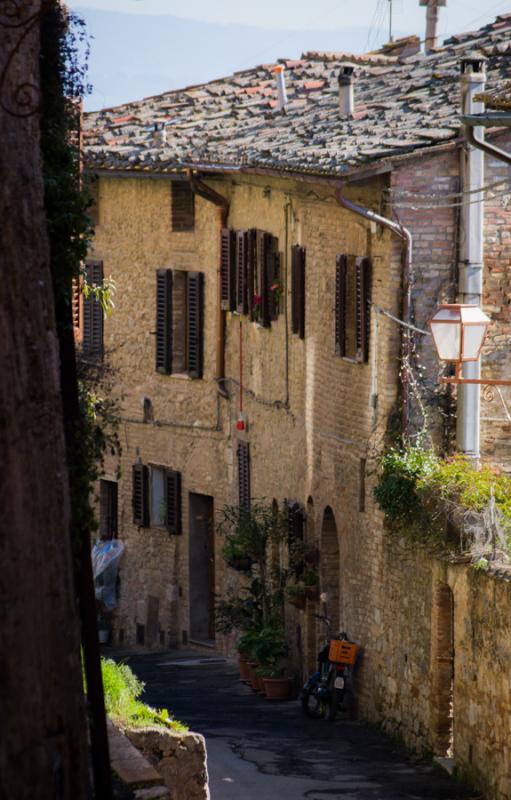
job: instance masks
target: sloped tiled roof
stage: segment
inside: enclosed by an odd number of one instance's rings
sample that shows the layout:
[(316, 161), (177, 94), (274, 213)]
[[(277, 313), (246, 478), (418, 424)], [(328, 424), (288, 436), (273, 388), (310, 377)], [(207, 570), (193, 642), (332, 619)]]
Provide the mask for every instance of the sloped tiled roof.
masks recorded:
[[(305, 53), (300, 60), (284, 60), (288, 101), (286, 114), (276, 111), (276, 87), (271, 65), (263, 65), (197, 86), (174, 91), (85, 115), (85, 163), (92, 168), (150, 171), (176, 171), (187, 166), (214, 165), (262, 168), (338, 176), (362, 164), (452, 140), (459, 134), (459, 58), (475, 51), (487, 56), (488, 90), (497, 93), (511, 79), (511, 13), (476, 31), (452, 37), (431, 55), (398, 56), (392, 48), (361, 56), (338, 53)], [(353, 119), (341, 118), (338, 106), (338, 72), (346, 60), (356, 64), (355, 111)], [(165, 143), (154, 131), (155, 123), (165, 123)]]

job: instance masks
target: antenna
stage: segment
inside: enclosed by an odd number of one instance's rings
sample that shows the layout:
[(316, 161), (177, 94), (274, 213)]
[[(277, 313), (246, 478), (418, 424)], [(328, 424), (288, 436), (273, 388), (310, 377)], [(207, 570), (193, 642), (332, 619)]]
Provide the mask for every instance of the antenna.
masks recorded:
[(393, 4), (393, 0), (388, 0), (389, 4), (389, 42), (393, 42), (392, 27), (392, 20)]

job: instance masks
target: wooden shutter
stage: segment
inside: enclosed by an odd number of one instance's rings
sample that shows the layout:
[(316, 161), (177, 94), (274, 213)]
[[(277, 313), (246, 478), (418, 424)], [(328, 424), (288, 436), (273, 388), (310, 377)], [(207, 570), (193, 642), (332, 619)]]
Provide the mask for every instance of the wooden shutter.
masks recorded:
[(75, 342), (81, 343), (83, 339), (83, 297), (81, 289), (81, 277), (72, 279), (71, 301), (72, 309), (72, 322)]
[(371, 282), (372, 264), (370, 259), (366, 258), (356, 258), (356, 345), (357, 361), (367, 363), (369, 356), (370, 320)]
[(161, 269), (156, 271), (156, 344), (155, 367), (158, 372), (165, 374), (170, 374), (172, 363), (172, 271), (167, 269)]
[(138, 463), (133, 465), (132, 470), (132, 491), (133, 523), (140, 527), (148, 527), (149, 523), (149, 481), (148, 468), (142, 464)]
[(195, 196), (188, 182), (180, 181), (172, 181), (171, 186), (172, 220), (172, 230), (175, 232), (188, 232), (194, 230), (195, 214)]
[(278, 239), (273, 236), (270, 251), (270, 258), (268, 264), (269, 307), (271, 320), (277, 320), (279, 312), (279, 302), (277, 302), (278, 293), (271, 288), (274, 286), (280, 284), (281, 277), (280, 276), (280, 254), (278, 250)]
[(187, 277), (187, 371), (189, 376), (198, 379), (202, 378), (203, 370), (203, 273), (195, 272), (189, 272)]
[(254, 295), (257, 294), (256, 280), (257, 270), (257, 229), (252, 229), (247, 232), (247, 302), (250, 319), (254, 320)]
[[(98, 358), (102, 357), (103, 351), (103, 311), (100, 302), (93, 295), (88, 298), (83, 297), (82, 308), (83, 306), (83, 330), (82, 347), (84, 354)], [(103, 282), (103, 263), (99, 262), (87, 262), (86, 267), (86, 281), (89, 285), (102, 286)]]
[(113, 538), (117, 537), (118, 531), (118, 483), (106, 480), (100, 480), (100, 508), (99, 531), (102, 538)]
[(249, 444), (245, 442), (239, 442), (237, 451), (238, 467), (239, 506), (243, 508), (249, 508), (251, 499), (250, 486), (250, 463)]
[(345, 347), (346, 339), (346, 288), (347, 266), (347, 257), (344, 255), (337, 255), (336, 260), (335, 308), (335, 353), (340, 356), (344, 356), (346, 351)]
[(178, 535), (182, 533), (181, 495), (181, 473), (171, 470), (166, 470), (165, 479), (166, 527), (169, 533)]
[(268, 233), (263, 233), (261, 239), (259, 271), (260, 275), (261, 313), (261, 322), (264, 327), (270, 327), (271, 323), (272, 311), (271, 294), (270, 290), (274, 267), (273, 260), (273, 245), (274, 237)]
[(292, 332), (299, 335), (300, 339), (304, 339), (305, 329), (305, 248), (295, 245), (292, 249), (292, 273), (291, 277), (292, 287), (291, 297), (292, 313)]
[(221, 284), (221, 310), (232, 311), (236, 308), (236, 233), (228, 229), (224, 228), (221, 232), (220, 276)]
[(239, 314), (247, 314), (248, 310), (248, 231), (238, 231), (236, 234), (236, 307)]

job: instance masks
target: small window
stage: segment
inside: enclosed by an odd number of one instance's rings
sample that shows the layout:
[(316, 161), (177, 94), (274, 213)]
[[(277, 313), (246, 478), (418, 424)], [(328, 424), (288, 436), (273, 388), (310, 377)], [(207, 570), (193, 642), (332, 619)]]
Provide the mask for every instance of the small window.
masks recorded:
[(116, 482), (107, 480), (100, 480), (100, 522), (99, 531), (102, 539), (109, 539), (116, 538), (118, 534), (118, 485)]
[(172, 223), (172, 231), (177, 232), (189, 232), (194, 230), (195, 220), (195, 196), (188, 182), (174, 181), (171, 184)]
[(156, 298), (156, 370), (164, 374), (186, 374), (194, 378), (202, 378), (203, 368), (203, 352), (204, 278), (203, 273), (162, 269), (157, 271)]

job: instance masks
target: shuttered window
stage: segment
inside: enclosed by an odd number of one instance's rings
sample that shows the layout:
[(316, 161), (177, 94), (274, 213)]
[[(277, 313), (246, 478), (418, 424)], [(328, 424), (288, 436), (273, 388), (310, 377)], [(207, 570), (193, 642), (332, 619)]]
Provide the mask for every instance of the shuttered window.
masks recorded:
[(147, 466), (139, 463), (133, 465), (132, 470), (132, 497), (133, 519), (134, 524), (140, 527), (147, 527), (149, 523), (149, 476)]
[(245, 442), (239, 442), (237, 451), (238, 467), (239, 506), (243, 508), (249, 508), (251, 502), (250, 479), (250, 461), (249, 444)]
[(193, 378), (202, 378), (203, 372), (204, 289), (204, 273), (163, 269), (156, 272), (156, 355), (155, 360), (156, 370), (164, 374), (187, 374)]
[(335, 354), (363, 363), (368, 362), (369, 352), (370, 322), (371, 278), (371, 259), (338, 254), (336, 264), (335, 328)]
[[(103, 353), (103, 338), (104, 326), (103, 311), (99, 300), (91, 295), (86, 299), (82, 294), (82, 312), (83, 316), (82, 335), (82, 351), (84, 355), (90, 358), (98, 359), (102, 357)], [(99, 261), (90, 261), (86, 263), (85, 274), (87, 283), (91, 286), (102, 286), (103, 282), (103, 263)]]
[(203, 274), (195, 272), (187, 274), (187, 371), (189, 376), (195, 378), (202, 378), (203, 370)]
[(194, 230), (195, 222), (195, 196), (188, 182), (174, 181), (171, 184), (172, 227), (172, 231), (177, 232), (189, 232)]
[(166, 470), (165, 495), (166, 514), (165, 523), (167, 529), (169, 533), (177, 535), (182, 534), (181, 513), (181, 473), (171, 470)]
[(102, 539), (107, 539), (116, 538), (118, 534), (118, 486), (117, 482), (106, 480), (100, 480), (100, 509), (99, 532)]
[(248, 314), (251, 320), (260, 322), (264, 327), (270, 327), (271, 321), (277, 319), (280, 308), (280, 297), (282, 292), (281, 271), (281, 258), (278, 247), (278, 239), (268, 233), (254, 229), (234, 232), (224, 229), (221, 233), (221, 301), (223, 310), (234, 310), (241, 314)]
[(172, 348), (172, 270), (157, 270), (156, 279), (156, 370), (164, 374), (169, 374), (171, 370)]
[(305, 248), (295, 244), (292, 249), (292, 273), (291, 278), (292, 332), (304, 340), (305, 332)]
[(221, 234), (220, 268), (221, 280), (221, 304), (222, 310), (229, 311), (235, 310), (236, 306), (236, 233), (228, 229), (222, 229)]

